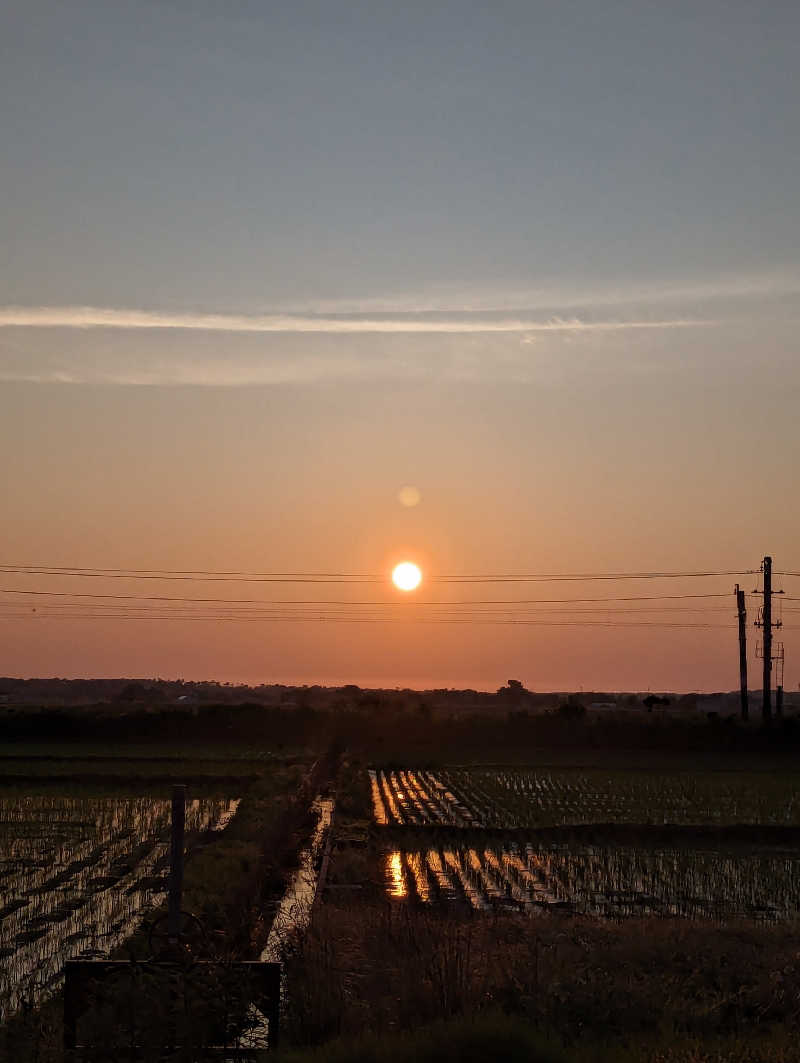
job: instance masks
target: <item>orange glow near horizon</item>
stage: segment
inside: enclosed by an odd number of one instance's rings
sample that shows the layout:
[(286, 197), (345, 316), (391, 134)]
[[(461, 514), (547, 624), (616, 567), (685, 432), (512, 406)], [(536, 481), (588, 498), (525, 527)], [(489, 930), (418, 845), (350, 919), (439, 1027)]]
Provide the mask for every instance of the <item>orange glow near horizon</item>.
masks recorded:
[(395, 566), (392, 572), (392, 580), (395, 586), (400, 590), (407, 592), (413, 591), (420, 585), (422, 578), (422, 573), (419, 567), (412, 562), (405, 561), (400, 563)]
[[(34, 558), (53, 567), (37, 575), (23, 571), (5, 574), (1, 623), (5, 676), (176, 678), (234, 683), (496, 690), (511, 676), (537, 691), (730, 690), (738, 683), (736, 620), (725, 612), (735, 577), (562, 583), (475, 582), (478, 576), (530, 573), (608, 573), (756, 568), (765, 549), (756, 510), (736, 518), (738, 498), (726, 479), (711, 509), (699, 505), (711, 472), (690, 458), (703, 447), (700, 430), (668, 437), (686, 478), (676, 498), (661, 491), (672, 467), (664, 431), (645, 432), (645, 416), (615, 416), (613, 438), (605, 434), (602, 406), (589, 403), (582, 424), (588, 434), (557, 434), (571, 414), (556, 396), (519, 422), (508, 403), (487, 421), (484, 402), (412, 406), (342, 400), (342, 408), (313, 391), (301, 426), (292, 407), (265, 390), (53, 389), (0, 387), (0, 428), (9, 450), (25, 456), (9, 470), (12, 519), (4, 530), (4, 562)], [(800, 502), (789, 493), (770, 514), (776, 533), (769, 547), (779, 569), (800, 570), (792, 530), (800, 519)], [(60, 566), (207, 572), (195, 580), (81, 577), (55, 574)], [(214, 573), (300, 573), (370, 574), (353, 582), (218, 582)], [(523, 462), (558, 438), (567, 478), (548, 460), (537, 464), (535, 491), (511, 490), (529, 474)], [(414, 483), (424, 469), (425, 504), (401, 507), (388, 484)], [(797, 689), (798, 634), (786, 615), (786, 689)], [(611, 499), (597, 468), (613, 468), (621, 446), (630, 459)], [(413, 563), (423, 574), (416, 590), (402, 590), (391, 577), (399, 563)], [(575, 491), (592, 517), (590, 530), (575, 520)], [(653, 398), (646, 424), (671, 424)], [(723, 545), (709, 533), (718, 516), (730, 530)], [(502, 425), (525, 445), (506, 448)], [(273, 462), (278, 438), (291, 442)], [(224, 444), (204, 427), (215, 423)], [(776, 586), (792, 593), (788, 575)]]

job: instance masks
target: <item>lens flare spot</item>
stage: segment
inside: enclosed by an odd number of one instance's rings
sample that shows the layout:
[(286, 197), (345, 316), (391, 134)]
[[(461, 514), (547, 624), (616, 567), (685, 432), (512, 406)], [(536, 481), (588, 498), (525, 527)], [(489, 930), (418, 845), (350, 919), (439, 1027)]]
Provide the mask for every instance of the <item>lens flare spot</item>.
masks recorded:
[(418, 505), (421, 500), (421, 493), (418, 488), (412, 485), (405, 485), (399, 491), (397, 496), (400, 503), (405, 507), (412, 508)]

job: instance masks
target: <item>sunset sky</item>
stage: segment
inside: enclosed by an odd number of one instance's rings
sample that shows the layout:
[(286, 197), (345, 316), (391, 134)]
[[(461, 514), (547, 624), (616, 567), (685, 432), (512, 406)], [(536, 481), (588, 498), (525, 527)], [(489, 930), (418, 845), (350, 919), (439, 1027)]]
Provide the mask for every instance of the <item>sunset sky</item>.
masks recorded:
[[(233, 681), (495, 688), (514, 676), (533, 689), (732, 689), (739, 683), (733, 584), (754, 590), (759, 562), (770, 553), (779, 572), (800, 572), (796, 468), (800, 445), (800, 111), (797, 84), (798, 4), (783, 2), (402, 2), (54, 2), (9, 0), (0, 8), (0, 433), (5, 471), (0, 586), (0, 675), (181, 677)], [(361, 581), (326, 583), (135, 579), (53, 574), (53, 568), (358, 575)], [(681, 579), (474, 583), (477, 575), (723, 572), (727, 575)], [(800, 577), (775, 578), (785, 592), (786, 689), (800, 682)], [(406, 559), (422, 566), (422, 587), (404, 596), (388, 579), (393, 564)], [(552, 601), (649, 596), (650, 602)], [(751, 686), (760, 683), (751, 625)]]

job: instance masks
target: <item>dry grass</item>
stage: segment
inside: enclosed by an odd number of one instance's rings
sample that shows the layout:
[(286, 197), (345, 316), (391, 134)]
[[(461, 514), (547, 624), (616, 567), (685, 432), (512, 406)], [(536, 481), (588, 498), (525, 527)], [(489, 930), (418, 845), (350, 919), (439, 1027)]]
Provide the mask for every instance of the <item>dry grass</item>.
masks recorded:
[(361, 899), (357, 903), (327, 902), (319, 911), (309, 934), (296, 944), (287, 959), (289, 1008), (287, 1032), (295, 1044), (317, 1044), (333, 1036), (406, 1030), (439, 1019), (496, 1009), (525, 1018), (531, 1025), (582, 1052), (597, 1046), (646, 1041), (652, 1045), (684, 1045), (681, 1056), (646, 1057), (692, 1061), (725, 1057), (702, 1054), (716, 1039), (738, 1037), (751, 1048), (758, 1040), (800, 1032), (800, 929), (742, 924), (729, 927), (685, 921), (631, 920), (619, 923), (544, 915), (533, 919), (509, 914), (471, 916)]
[[(387, 899), (375, 832), (367, 845), (347, 840), (370, 812), (365, 772), (359, 774), (354, 760), (340, 777), (334, 849), (328, 880), (341, 887), (328, 892), (305, 938), (294, 942), (287, 956), (287, 1037), (296, 1047), (296, 1060), (401, 1060), (415, 1058), (406, 1030), (419, 1030), (415, 1045), (424, 1045), (427, 1030), (446, 1026), (452, 1036), (469, 1040), (473, 1017), (503, 1015), (546, 1047), (560, 1045), (564, 1058), (579, 1063), (787, 1063), (800, 1060), (800, 925), (710, 922), (645, 918), (614, 921), (549, 912), (529, 916), (500, 910), (494, 914)], [(361, 885), (355, 892), (341, 884)]]
[(369, 1035), (340, 1041), (316, 1049), (293, 1051), (281, 1054), (282, 1063), (567, 1063), (568, 1058), (564, 1051), (536, 1032), (524, 1021), (498, 1013), (486, 1013), (471, 1019), (442, 1021), (388, 1038), (380, 1035)]

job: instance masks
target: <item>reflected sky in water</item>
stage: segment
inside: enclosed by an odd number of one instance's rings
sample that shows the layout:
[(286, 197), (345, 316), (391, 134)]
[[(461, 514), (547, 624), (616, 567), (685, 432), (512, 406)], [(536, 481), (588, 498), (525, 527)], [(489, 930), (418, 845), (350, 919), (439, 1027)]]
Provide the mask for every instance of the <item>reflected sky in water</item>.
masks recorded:
[(741, 917), (772, 920), (800, 917), (800, 856), (782, 852), (713, 851), (688, 848), (651, 849), (616, 846), (565, 845), (544, 847), (522, 841), (501, 842), (487, 836), (485, 844), (393, 848), (385, 857), (387, 895), (427, 904), (455, 902), (477, 910), (504, 909), (533, 913), (551, 909), (616, 918), (634, 915), (723, 919)]
[[(75, 958), (104, 958), (131, 933), (146, 911), (161, 901), (168, 884), (171, 801), (146, 796), (122, 797), (31, 795), (0, 800), (0, 1022), (25, 1002), (34, 1003), (60, 986), (64, 961)], [(193, 834), (210, 828), (222, 829), (236, 812), (239, 801), (216, 797), (188, 800), (186, 808), (187, 844), (191, 844)]]
[(598, 823), (689, 824), (716, 825), (734, 823), (800, 825), (800, 804), (795, 777), (790, 773), (616, 771), (597, 769), (525, 769), (503, 770), (474, 768), (468, 769), (369, 771), (374, 819), (380, 825), (434, 825), (512, 828)]

